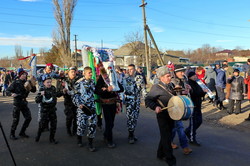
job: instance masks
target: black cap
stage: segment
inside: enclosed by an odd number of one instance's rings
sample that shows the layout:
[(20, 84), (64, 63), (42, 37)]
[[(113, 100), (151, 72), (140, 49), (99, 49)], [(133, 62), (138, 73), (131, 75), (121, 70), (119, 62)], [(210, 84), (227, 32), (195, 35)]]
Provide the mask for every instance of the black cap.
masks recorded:
[(183, 65), (175, 65), (175, 70), (173, 71), (177, 72), (186, 70)]

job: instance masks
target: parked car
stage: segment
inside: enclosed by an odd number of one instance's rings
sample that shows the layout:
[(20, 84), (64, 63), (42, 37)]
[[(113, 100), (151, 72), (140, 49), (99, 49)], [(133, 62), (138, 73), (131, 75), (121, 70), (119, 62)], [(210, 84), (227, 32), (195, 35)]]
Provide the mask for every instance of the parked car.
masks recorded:
[(243, 70), (243, 68), (244, 64), (240, 63), (236, 63), (231, 67), (234, 69), (238, 69), (241, 73)]

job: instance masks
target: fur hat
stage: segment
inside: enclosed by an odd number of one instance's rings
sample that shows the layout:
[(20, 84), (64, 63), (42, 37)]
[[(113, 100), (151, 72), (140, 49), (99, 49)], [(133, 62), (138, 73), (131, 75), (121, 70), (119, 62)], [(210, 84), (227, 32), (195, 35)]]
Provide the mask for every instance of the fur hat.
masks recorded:
[(171, 73), (169, 68), (165, 66), (161, 66), (163, 67), (158, 67), (160, 68), (156, 69), (156, 74), (158, 78), (159, 78), (167, 74), (170, 74)]

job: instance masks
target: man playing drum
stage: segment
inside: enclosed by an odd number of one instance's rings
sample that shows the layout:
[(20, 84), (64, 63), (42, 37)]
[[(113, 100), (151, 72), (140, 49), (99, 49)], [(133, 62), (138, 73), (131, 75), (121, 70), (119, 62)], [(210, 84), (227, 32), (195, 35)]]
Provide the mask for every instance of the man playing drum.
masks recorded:
[(156, 113), (158, 124), (160, 130), (160, 134), (161, 138), (159, 144), (157, 152), (157, 158), (163, 160), (167, 162), (169, 166), (175, 166), (176, 164), (176, 159), (174, 155), (173, 154), (173, 150), (171, 146), (171, 142), (172, 130), (174, 126), (174, 120), (171, 119), (169, 115), (167, 110), (162, 111), (162, 108), (167, 106), (169, 100), (173, 95), (173, 86), (171, 82), (171, 74), (170, 69), (165, 66), (161, 66), (163, 67), (158, 68), (156, 73), (158, 78), (160, 79), (159, 84), (154, 84), (152, 87), (145, 100), (146, 107), (148, 107), (155, 111)]

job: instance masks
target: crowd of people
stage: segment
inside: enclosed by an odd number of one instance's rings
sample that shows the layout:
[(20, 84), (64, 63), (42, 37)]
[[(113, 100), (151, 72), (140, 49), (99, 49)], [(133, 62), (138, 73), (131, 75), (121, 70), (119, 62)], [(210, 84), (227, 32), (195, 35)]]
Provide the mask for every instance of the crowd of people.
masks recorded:
[[(210, 103), (222, 111), (226, 110), (228, 114), (237, 114), (241, 113), (241, 103), (247, 93), (250, 101), (250, 94), (247, 90), (250, 85), (250, 72), (245, 71), (246, 75), (242, 77), (238, 69), (232, 69), (225, 60), (222, 65), (217, 64), (213, 69), (212, 64), (206, 71), (203, 67), (191, 68), (185, 68), (181, 65), (175, 65), (170, 61), (168, 65), (157, 68), (151, 78), (153, 85), (148, 93), (146, 88), (147, 82), (143, 69), (132, 64), (128, 65), (126, 71), (117, 66), (115, 68), (117, 76), (119, 91), (114, 91), (107, 72), (104, 67), (100, 69), (100, 74), (95, 82), (92, 78), (93, 69), (89, 67), (85, 67), (82, 73), (78, 71), (76, 67), (70, 67), (67, 72), (60, 72), (56, 73), (53, 69), (53, 64), (49, 63), (46, 65), (45, 69), (38, 73), (37, 77), (32, 76), (27, 80), (27, 72), (21, 68), (17, 71), (16, 76), (12, 76), (10, 72), (6, 72), (0, 76), (3, 86), (3, 94), (14, 97), (13, 108), (13, 119), (10, 134), (10, 139), (14, 140), (18, 139), (15, 132), (20, 118), (20, 113), (22, 113), (25, 120), (19, 134), (20, 137), (28, 138), (26, 131), (32, 119), (32, 116), (28, 106), (27, 98), (30, 92), (34, 93), (38, 91), (34, 101), (38, 104), (38, 129), (35, 141), (38, 143), (43, 132), (50, 131), (49, 142), (57, 145), (58, 141), (55, 138), (57, 126), (57, 117), (56, 110), (57, 98), (63, 96), (64, 98), (64, 111), (66, 118), (66, 130), (68, 135), (77, 137), (76, 142), (79, 147), (83, 147), (82, 137), (87, 134), (88, 142), (88, 149), (92, 152), (96, 151), (94, 144), (94, 140), (97, 127), (102, 127), (101, 116), (96, 114), (96, 103), (101, 104), (105, 124), (103, 136), (108, 148), (115, 148), (116, 146), (113, 137), (113, 130), (116, 113), (124, 108), (126, 109), (128, 140), (128, 144), (134, 144), (139, 139), (135, 136), (135, 132), (140, 112), (140, 107), (141, 99), (145, 99), (145, 106), (155, 111), (160, 132), (160, 140), (157, 152), (157, 158), (165, 161), (171, 166), (176, 165), (176, 160), (172, 150), (179, 147), (174, 142), (174, 138), (177, 132), (179, 139), (180, 145), (185, 156), (193, 152), (189, 145), (201, 146), (201, 144), (197, 139), (197, 130), (202, 123), (202, 115), (201, 106), (205, 98), (206, 93), (210, 90), (214, 93), (214, 97), (208, 98)], [(190, 98), (194, 105), (192, 114), (189, 120), (189, 125), (185, 128), (182, 119), (176, 120), (171, 119), (166, 108), (171, 97), (184, 95)], [(197, 80), (201, 80), (208, 88), (204, 88), (197, 83)], [(227, 109), (223, 104), (223, 102), (229, 102)], [(57, 82), (55, 86), (51, 83), (54, 78)], [(99, 95), (99, 99), (95, 99), (95, 95)], [(247, 63), (250, 65), (250, 58)], [(250, 120), (250, 116), (245, 120)], [(37, 80), (38, 86), (35, 85)]]

